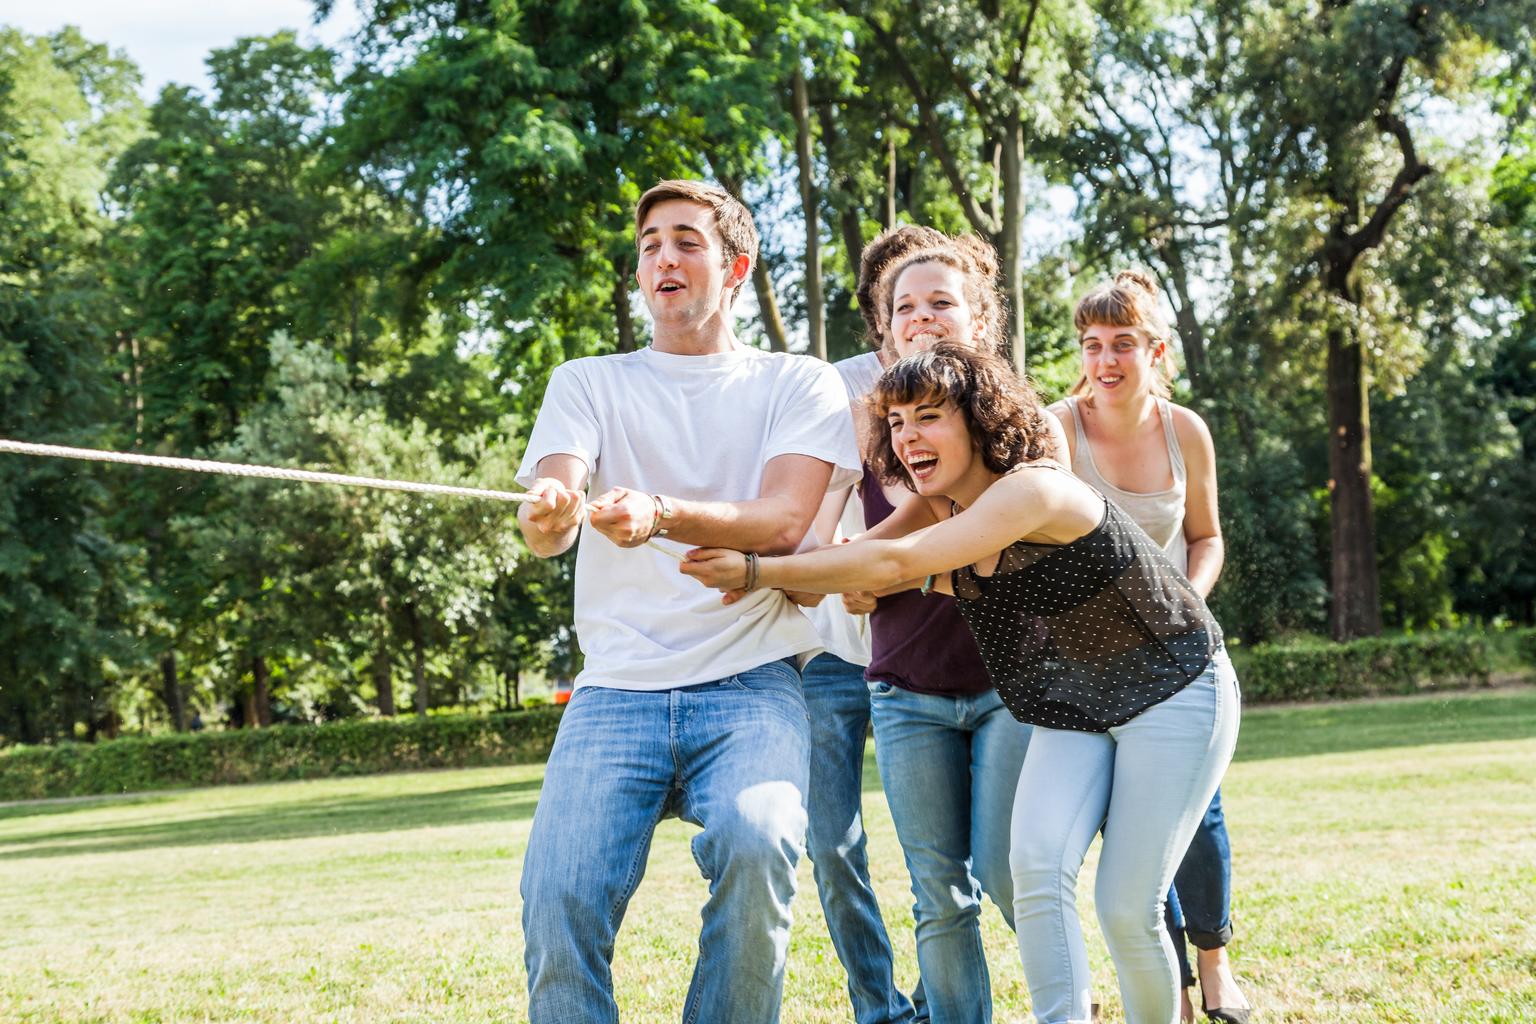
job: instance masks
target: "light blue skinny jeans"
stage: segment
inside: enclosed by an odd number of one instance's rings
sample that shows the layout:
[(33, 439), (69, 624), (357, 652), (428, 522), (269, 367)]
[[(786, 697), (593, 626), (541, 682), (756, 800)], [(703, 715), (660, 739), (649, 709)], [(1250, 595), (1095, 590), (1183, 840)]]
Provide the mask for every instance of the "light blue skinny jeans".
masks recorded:
[(644, 870), (654, 830), (660, 820), (674, 815), (703, 828), (691, 843), (694, 857), (709, 884), (710, 895), (703, 909), (699, 953), (681, 1017), (685, 1023), (773, 1024), (778, 1021), (798, 860), (805, 840), (809, 731), (799, 672), (790, 661), (778, 661), (714, 682), (649, 693), (586, 686), (577, 690), (565, 711), (548, 764), (529, 842), (521, 881), (530, 1024), (617, 1023), (610, 968), (617, 931)]
[(804, 669), (804, 695), (810, 716), (811, 742), (807, 848), (832, 944), (848, 976), (848, 990), (856, 1024), (904, 1024), (914, 1019), (912, 1002), (894, 985), (892, 948), (870, 880), (862, 807), (864, 755), (870, 720), (870, 698), (862, 668), (826, 652), (815, 657)]
[(1164, 899), (1197, 826), (1219, 784), (1235, 748), (1241, 707), (1237, 681), (1225, 652), (1219, 651), (1203, 674), (1173, 696), (1104, 734), (1036, 727), (1019, 782), (1013, 813), (1012, 867), (1015, 891), (1015, 925), (1035, 1016), (1041, 1024), (1088, 1024), (1091, 974), (1075, 899), (1076, 879), (1088, 847), (1102, 826), (1104, 835), (1094, 898), (1106, 943), (1115, 965), (1128, 1024), (1171, 1024), (1177, 1020), (1179, 976), (1173, 946), (1163, 921)]
[(918, 1019), (938, 1024), (986, 1024), (993, 1019), (990, 980), (979, 926), (984, 891), (1013, 926), (1014, 891), (1009, 866), (1009, 824), (1020, 770), (1030, 743), (1031, 729), (1011, 716), (993, 689), (977, 696), (951, 697), (910, 692), (884, 682), (869, 684), (877, 759), (888, 804), (911, 878), (920, 984), (914, 995)]

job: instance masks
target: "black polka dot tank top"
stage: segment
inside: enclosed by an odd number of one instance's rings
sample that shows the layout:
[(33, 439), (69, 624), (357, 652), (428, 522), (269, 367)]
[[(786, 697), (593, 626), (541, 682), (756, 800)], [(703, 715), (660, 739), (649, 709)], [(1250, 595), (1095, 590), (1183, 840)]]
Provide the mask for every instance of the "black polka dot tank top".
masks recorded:
[(954, 571), (953, 584), (959, 607), (977, 641), (989, 673), (1005, 706), (1019, 721), (1056, 728), (1103, 733), (1173, 695), (1200, 675), (1223, 640), (1221, 631), (1200, 595), (1164, 552), (1125, 512), (1106, 499), (1104, 519), (1096, 529), (1067, 545), (1016, 542), (1003, 552), (994, 571), (983, 578), (970, 565)]

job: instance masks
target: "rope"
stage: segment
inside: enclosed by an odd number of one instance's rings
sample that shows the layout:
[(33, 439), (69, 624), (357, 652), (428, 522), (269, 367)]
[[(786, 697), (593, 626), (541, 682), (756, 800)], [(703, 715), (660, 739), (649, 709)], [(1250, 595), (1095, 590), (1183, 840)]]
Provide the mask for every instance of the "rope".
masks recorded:
[[(282, 480), (316, 484), (327, 484), (522, 503), (534, 500), (530, 494), (411, 481), (404, 481), (313, 471), (219, 461), (148, 455), (16, 441), (0, 438), (0, 453), (8, 453), (135, 465), (232, 476)], [(681, 555), (648, 540), (647, 545), (682, 562)], [(590, 516), (593, 507), (584, 504), (583, 511)]]
[(322, 472), (217, 461), (158, 456), (22, 442), (0, 439), (0, 452), (91, 461), (119, 463), (233, 476), (285, 480), (307, 483), (365, 487), (379, 489), (480, 498), (521, 503), (532, 499), (528, 494), (408, 481), (400, 481)]

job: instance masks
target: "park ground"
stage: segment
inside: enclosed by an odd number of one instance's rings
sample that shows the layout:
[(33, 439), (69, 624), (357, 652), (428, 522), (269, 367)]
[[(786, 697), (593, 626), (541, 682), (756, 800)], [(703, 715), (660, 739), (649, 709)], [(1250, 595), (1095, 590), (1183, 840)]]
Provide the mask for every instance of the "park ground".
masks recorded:
[[(543, 767), (517, 766), (0, 805), (0, 1022), (518, 1022), (526, 1019), (517, 880)], [(1236, 962), (1263, 1022), (1381, 1021), (1510, 1023), (1536, 1021), (1536, 687), (1476, 693), (1249, 711), (1224, 794), (1236, 853)], [(675, 821), (663, 825), (619, 941), (614, 972), (625, 1021), (676, 1021), (688, 982), (704, 889), (687, 847), (694, 829)], [(807, 866), (803, 865), (783, 1015), (786, 1024), (847, 1021), (851, 1015)], [(897, 978), (908, 985), (916, 976), (906, 875), (871, 757), (864, 776), (875, 882), (897, 949)], [(1027, 1021), (1028, 997), (1010, 933), (989, 907), (984, 929), (998, 1021)], [(1089, 925), (1097, 991), (1110, 1021), (1123, 1021), (1104, 945)], [(1092, 857), (1079, 886), (1085, 913), (1091, 915)]]

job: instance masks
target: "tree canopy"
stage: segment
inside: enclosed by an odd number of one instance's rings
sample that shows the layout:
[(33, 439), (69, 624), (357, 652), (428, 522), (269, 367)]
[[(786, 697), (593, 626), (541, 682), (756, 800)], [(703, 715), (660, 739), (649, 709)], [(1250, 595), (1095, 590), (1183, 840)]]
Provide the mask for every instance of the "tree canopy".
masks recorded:
[[(656, 179), (696, 175), (724, 183), (755, 209), (764, 247), (738, 326), (750, 343), (838, 358), (864, 349), (853, 293), (860, 249), (882, 229), (904, 221), (983, 235), (1000, 251), (1015, 360), (1053, 398), (1076, 376), (1071, 303), (1097, 280), (1131, 264), (1152, 269), (1165, 290), (1182, 364), (1176, 396), (1201, 411), (1215, 435), (1228, 563), (1212, 600), (1229, 634), (1246, 642), (1321, 630), (1335, 637), (1536, 618), (1536, 114), (1536, 0), (1199, 0), (784, 3), (773, 0), (596, 0), (590, 3), (358, 0), (362, 27), (337, 51), (302, 43), (294, 31), (238, 40), (207, 55), (208, 87), (169, 86), (146, 105), (131, 61), (72, 29), (41, 38), (0, 26), (0, 436), (506, 488), (551, 370), (565, 359), (644, 346), (649, 329), (635, 295), (631, 207)], [(0, 742), (37, 742), (114, 732), (514, 705), (528, 676), (573, 674), (569, 565), (529, 557), (505, 507), (187, 476), (0, 456)]]

